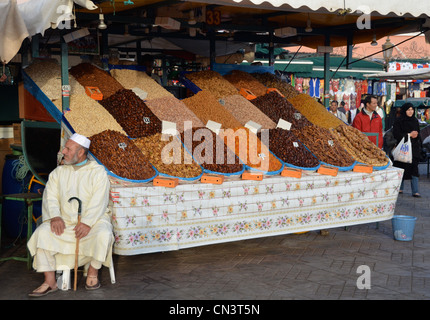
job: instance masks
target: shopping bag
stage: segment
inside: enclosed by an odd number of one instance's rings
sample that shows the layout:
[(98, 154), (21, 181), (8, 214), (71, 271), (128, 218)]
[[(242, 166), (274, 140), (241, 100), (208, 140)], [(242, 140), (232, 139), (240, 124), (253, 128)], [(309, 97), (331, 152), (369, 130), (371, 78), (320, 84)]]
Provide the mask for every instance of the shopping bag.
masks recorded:
[(392, 152), (393, 157), (394, 161), (398, 161), (404, 163), (412, 163), (412, 147), (410, 137), (408, 133), (407, 141), (406, 142), (404, 137)]

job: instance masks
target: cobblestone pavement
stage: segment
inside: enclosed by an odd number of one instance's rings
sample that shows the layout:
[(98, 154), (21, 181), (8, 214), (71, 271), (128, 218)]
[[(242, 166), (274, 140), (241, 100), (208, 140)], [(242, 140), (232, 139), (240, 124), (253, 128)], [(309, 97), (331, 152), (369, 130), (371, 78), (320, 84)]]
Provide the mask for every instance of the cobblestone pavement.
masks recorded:
[[(85, 291), (82, 273), (78, 275), (78, 291), (59, 291), (39, 299), (66, 300), (80, 299), (89, 300), (132, 300), (136, 299), (155, 300), (269, 300), (289, 299), (312, 300), (353, 300), (357, 299), (378, 300), (430, 300), (430, 242), (429, 238), (430, 224), (430, 180), (426, 175), (425, 168), (422, 164), (420, 182), (421, 198), (411, 197), (409, 182), (405, 187), (405, 193), (398, 198), (395, 214), (417, 216), (413, 241), (404, 242), (393, 240), (391, 220), (343, 228), (330, 229), (328, 235), (322, 235), (316, 231), (305, 233), (270, 237), (199, 247), (170, 252), (131, 256), (113, 256), (117, 283), (111, 285), (108, 269), (102, 268), (101, 277), (102, 288), (95, 291)], [(25, 263), (17, 261), (0, 262), (0, 299), (28, 299), (27, 294), (41, 284), (43, 276), (27, 269)], [(366, 273), (356, 271), (362, 264), (370, 268), (370, 289), (358, 289), (357, 283), (368, 285), (369, 281), (360, 281)], [(26, 246), (22, 241), (11, 248), (1, 248), (0, 257), (16, 252), (24, 252)]]

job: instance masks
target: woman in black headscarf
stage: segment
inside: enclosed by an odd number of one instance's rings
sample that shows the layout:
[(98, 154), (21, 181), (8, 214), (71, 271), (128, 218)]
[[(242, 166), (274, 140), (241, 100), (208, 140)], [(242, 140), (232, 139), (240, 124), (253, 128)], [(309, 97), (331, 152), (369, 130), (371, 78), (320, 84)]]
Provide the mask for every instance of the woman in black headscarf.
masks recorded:
[(408, 134), (410, 135), (412, 147), (412, 163), (403, 163), (398, 161), (394, 161), (394, 166), (405, 169), (399, 193), (403, 193), (404, 180), (411, 180), (412, 195), (415, 197), (421, 197), (418, 190), (418, 181), (419, 175), (418, 166), (420, 157), (422, 140), (421, 142), (419, 123), (415, 116), (415, 109), (411, 103), (405, 103), (401, 108), (399, 117), (395, 121), (393, 125), (393, 135), (398, 144), (403, 138), (407, 139)]

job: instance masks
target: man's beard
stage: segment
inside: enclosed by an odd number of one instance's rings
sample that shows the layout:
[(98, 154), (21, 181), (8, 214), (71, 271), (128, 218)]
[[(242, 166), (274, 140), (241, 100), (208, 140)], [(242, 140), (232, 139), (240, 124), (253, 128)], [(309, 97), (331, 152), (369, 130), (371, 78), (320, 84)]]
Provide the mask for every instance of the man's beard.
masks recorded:
[(73, 165), (78, 163), (78, 157), (77, 153), (75, 154), (74, 155), (71, 160), (68, 161), (64, 159), (64, 161), (63, 159), (64, 164), (69, 165)]

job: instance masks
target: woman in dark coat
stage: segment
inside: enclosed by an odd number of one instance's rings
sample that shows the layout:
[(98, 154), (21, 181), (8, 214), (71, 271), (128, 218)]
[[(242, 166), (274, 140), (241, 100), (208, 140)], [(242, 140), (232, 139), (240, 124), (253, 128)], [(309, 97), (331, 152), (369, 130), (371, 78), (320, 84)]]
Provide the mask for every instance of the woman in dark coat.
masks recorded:
[(420, 197), (418, 189), (418, 181), (419, 175), (418, 166), (420, 157), (422, 140), (421, 142), (419, 123), (415, 116), (415, 109), (411, 103), (406, 103), (401, 108), (399, 117), (395, 121), (393, 125), (393, 135), (398, 144), (403, 138), (407, 139), (407, 135), (410, 135), (412, 147), (412, 154), (413, 158), (412, 163), (405, 163), (394, 161), (393, 165), (404, 169), (404, 174), (399, 193), (403, 193), (404, 180), (411, 180), (412, 195), (415, 197)]

